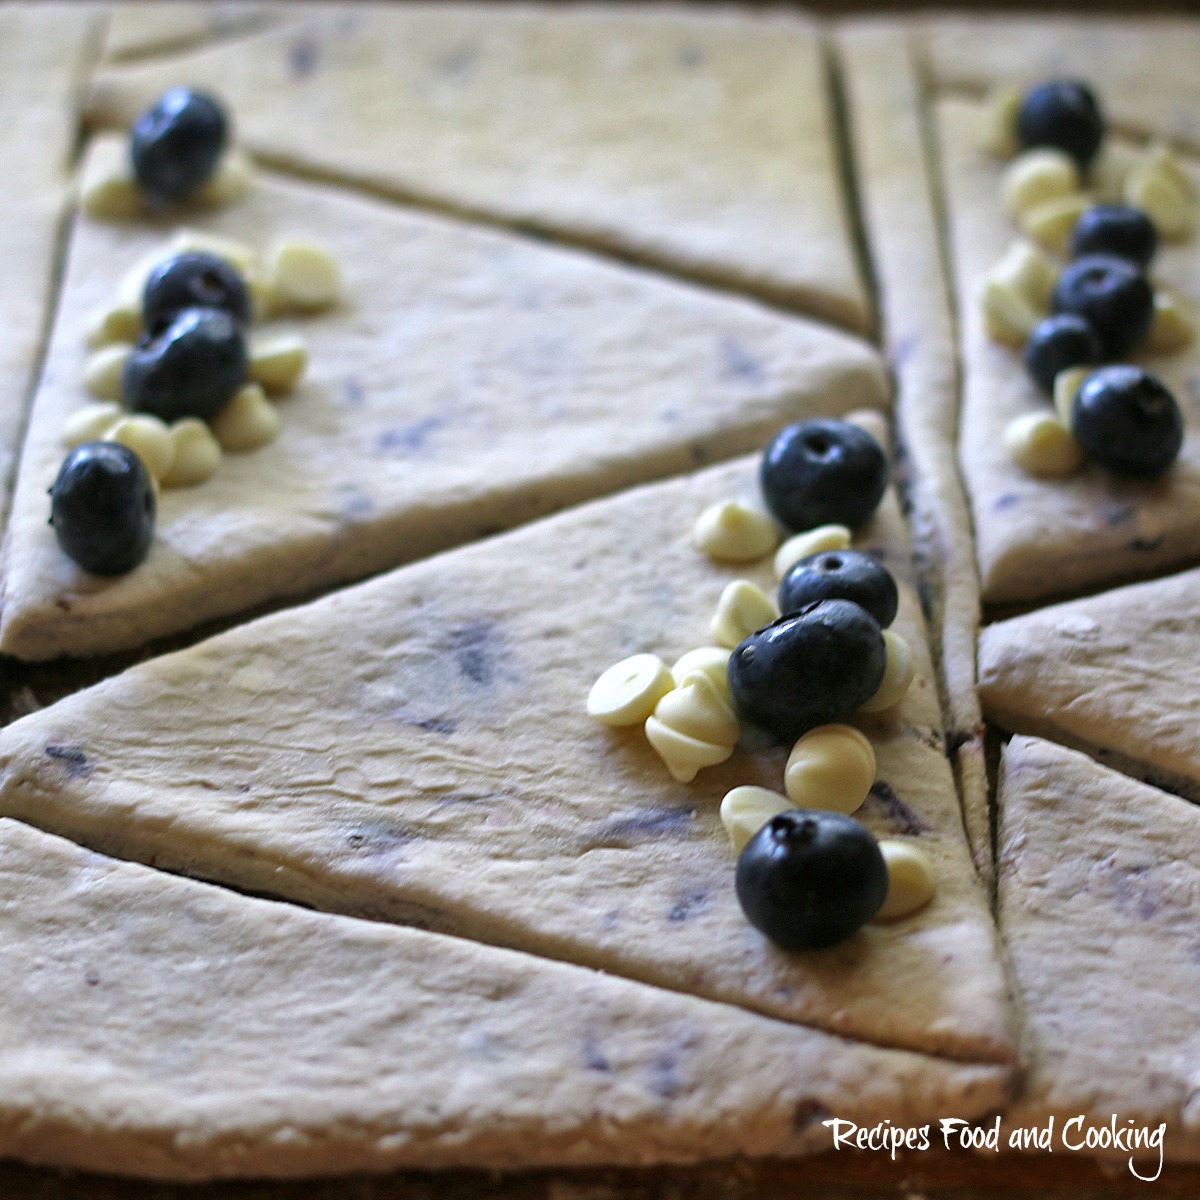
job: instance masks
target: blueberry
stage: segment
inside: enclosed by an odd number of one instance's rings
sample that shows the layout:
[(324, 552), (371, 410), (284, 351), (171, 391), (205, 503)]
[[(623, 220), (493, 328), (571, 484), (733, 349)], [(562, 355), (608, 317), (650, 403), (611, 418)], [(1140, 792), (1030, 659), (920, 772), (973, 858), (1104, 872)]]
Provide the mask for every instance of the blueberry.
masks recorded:
[(1141, 271), (1129, 261), (1112, 255), (1090, 254), (1074, 260), (1062, 272), (1052, 295), (1051, 308), (1054, 313), (1071, 312), (1088, 320), (1100, 339), (1107, 359), (1121, 358), (1134, 349), (1150, 329), (1154, 307), (1153, 290)]
[(192, 197), (212, 176), (228, 139), (228, 121), (222, 106), (207, 93), (177, 86), (169, 90), (151, 107), (136, 119), (131, 132), (131, 155), (134, 174), (147, 196), (157, 203), (179, 203)]
[(1030, 375), (1044, 391), (1052, 394), (1055, 376), (1061, 371), (1072, 367), (1096, 365), (1104, 360), (1104, 347), (1092, 325), (1086, 318), (1075, 313), (1063, 312), (1044, 319), (1035, 328), (1026, 343), (1023, 353), (1023, 360)]
[(156, 511), (156, 502), (152, 479), (138, 454), (116, 442), (94, 441), (79, 445), (65, 457), (51, 490), (51, 522), (61, 549), (82, 568), (99, 575), (121, 575), (142, 563), (152, 541)]
[(759, 476), (766, 504), (785, 527), (797, 532), (833, 522), (854, 528), (871, 518), (886, 489), (889, 475), (886, 457), (877, 442), (865, 431), (847, 422), (823, 419), (788, 425), (774, 437), (764, 453)]
[(1145, 268), (1154, 256), (1158, 245), (1157, 229), (1149, 216), (1138, 208), (1121, 204), (1093, 205), (1085, 210), (1077, 222), (1071, 238), (1070, 251), (1073, 259), (1087, 254), (1102, 253), (1126, 259), (1140, 268)]
[(1032, 87), (1022, 100), (1017, 119), (1017, 135), (1022, 148), (1049, 147), (1061, 150), (1072, 157), (1081, 169), (1086, 169), (1098, 150), (1105, 132), (1105, 121), (1094, 94), (1085, 83), (1069, 80), (1054, 80)]
[(202, 252), (188, 252), (168, 258), (154, 268), (147, 281), (143, 293), (143, 319), (146, 330), (159, 331), (186, 308), (200, 307), (218, 309), (228, 313), (243, 326), (250, 322), (251, 304), (248, 289), (238, 272), (225, 259), (213, 254)]
[(244, 334), (228, 312), (205, 308), (188, 308), (179, 313), (164, 329), (141, 338), (128, 357), (122, 373), (122, 396), (129, 409), (150, 413), (169, 423), (188, 415), (211, 420), (229, 401), (247, 379), (248, 357)]
[(1133, 365), (1119, 364), (1100, 368), (1089, 375), (1074, 398), (1071, 414), (1072, 433), (1086, 454), (1116, 474), (1138, 478), (1152, 478), (1165, 472), (1176, 458), (1183, 440), (1183, 418), (1174, 396), (1153, 374)]
[(822, 552), (805, 557), (792, 566), (779, 585), (778, 596), (780, 611), (785, 615), (795, 613), (811, 602), (830, 599), (843, 599), (853, 601), (867, 611), (883, 629), (894, 621), (898, 608), (898, 591), (896, 583), (889, 571), (871, 555), (858, 550), (846, 549)]
[(732, 653), (728, 666), (728, 682), (735, 708), (742, 719), (765, 730), (784, 743), (792, 743), (812, 727), (845, 719), (874, 694), (882, 679), (886, 661), (885, 645), (879, 623), (859, 605), (846, 599), (829, 599), (807, 605), (798, 612), (780, 618), (743, 640)]
[(844, 940), (874, 916), (883, 904), (888, 889), (888, 870), (876, 839), (861, 823), (839, 812), (798, 809), (773, 816), (745, 846), (737, 861), (735, 883), (738, 899), (749, 922), (784, 950), (812, 950), (826, 948)]

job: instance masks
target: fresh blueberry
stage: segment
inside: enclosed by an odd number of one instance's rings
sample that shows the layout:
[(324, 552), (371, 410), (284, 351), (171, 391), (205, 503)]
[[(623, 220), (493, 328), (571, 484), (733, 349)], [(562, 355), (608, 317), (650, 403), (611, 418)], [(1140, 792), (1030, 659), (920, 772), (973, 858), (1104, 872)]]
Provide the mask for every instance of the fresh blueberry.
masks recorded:
[(82, 568), (98, 575), (117, 575), (130, 571), (145, 559), (153, 536), (156, 508), (153, 482), (139, 455), (117, 442), (95, 441), (79, 445), (65, 457), (51, 490), (51, 522), (61, 549)]
[(222, 106), (207, 93), (183, 87), (169, 89), (152, 107), (136, 118), (131, 135), (131, 155), (134, 174), (147, 196), (157, 203), (180, 203), (192, 197), (212, 176), (228, 139), (228, 121)]
[(1084, 211), (1075, 226), (1071, 239), (1070, 250), (1072, 258), (1095, 253), (1107, 254), (1129, 260), (1140, 268), (1145, 268), (1154, 256), (1158, 245), (1157, 229), (1150, 217), (1140, 209), (1124, 204), (1093, 205)]
[(766, 504), (785, 527), (797, 532), (830, 523), (856, 527), (872, 516), (886, 490), (889, 472), (886, 457), (879, 445), (866, 431), (844, 421), (816, 419), (787, 426), (772, 439), (764, 454), (759, 475)]
[(807, 605), (798, 612), (779, 618), (739, 643), (729, 659), (727, 678), (735, 708), (742, 719), (769, 732), (781, 742), (789, 744), (817, 725), (844, 720), (875, 693), (882, 679), (886, 662), (885, 645), (879, 623), (857, 603), (843, 599), (829, 599)]
[(1032, 87), (1022, 100), (1017, 119), (1017, 135), (1022, 148), (1049, 147), (1061, 150), (1072, 157), (1081, 169), (1086, 169), (1098, 150), (1105, 132), (1105, 121), (1095, 96), (1085, 83), (1069, 80), (1054, 80)]
[(1070, 312), (1083, 317), (1089, 321), (1103, 345), (1106, 359), (1121, 358), (1133, 350), (1149, 331), (1153, 319), (1154, 303), (1153, 290), (1140, 270), (1127, 260), (1112, 255), (1090, 254), (1074, 260), (1062, 271), (1052, 296), (1051, 306), (1054, 313)]
[(219, 309), (228, 313), (243, 326), (250, 322), (251, 304), (248, 288), (235, 268), (220, 256), (204, 252), (187, 252), (168, 258), (153, 269), (143, 290), (143, 320), (146, 330), (155, 331), (170, 323), (183, 309), (197, 307)]
[(896, 583), (889, 571), (871, 555), (857, 550), (845, 549), (822, 552), (805, 557), (792, 566), (779, 585), (778, 596), (780, 611), (786, 615), (797, 612), (810, 603), (830, 599), (843, 599), (855, 602), (868, 612), (883, 629), (895, 620), (898, 608), (898, 591)]
[(1177, 457), (1183, 438), (1183, 419), (1175, 398), (1156, 376), (1141, 368), (1125, 363), (1100, 368), (1088, 376), (1074, 398), (1071, 415), (1072, 434), (1087, 455), (1118, 475), (1140, 478), (1153, 478), (1165, 472)]
[(1044, 319), (1035, 328), (1024, 346), (1023, 359), (1029, 374), (1044, 391), (1052, 394), (1055, 376), (1061, 371), (1073, 367), (1099, 364), (1104, 358), (1104, 347), (1091, 324), (1086, 318), (1075, 313), (1063, 312)]
[(122, 398), (129, 409), (154, 414), (169, 423), (189, 415), (209, 421), (225, 406), (247, 379), (248, 356), (245, 338), (238, 324), (226, 311), (204, 308), (189, 308), (179, 313), (165, 328), (142, 338), (130, 353), (122, 373)]
[(748, 921), (773, 942), (785, 950), (814, 950), (830, 947), (850, 936), (879, 911), (888, 891), (888, 870), (876, 839), (861, 823), (842, 813), (795, 808), (770, 819), (745, 846), (738, 859), (735, 880), (736, 893)]

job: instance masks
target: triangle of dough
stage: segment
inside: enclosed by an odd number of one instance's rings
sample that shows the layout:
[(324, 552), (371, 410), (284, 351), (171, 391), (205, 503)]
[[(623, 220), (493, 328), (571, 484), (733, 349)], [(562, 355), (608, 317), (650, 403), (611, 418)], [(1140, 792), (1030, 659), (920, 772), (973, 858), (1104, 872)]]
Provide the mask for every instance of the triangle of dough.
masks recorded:
[(1081, 78), (1092, 82), (1111, 122), (1119, 127), (1200, 147), (1200, 133), (1194, 116), (1200, 104), (1200, 83), (1192, 66), (1200, 54), (1200, 30), (1194, 21), (1139, 12), (1136, 19), (1061, 16), (1040, 18), (998, 16), (993, 14), (939, 15), (921, 22), (930, 74), (941, 88), (973, 88), (1028, 85), (1050, 78)]
[(548, 1163), (656, 1163), (745, 1154), (791, 1155), (829, 1147), (825, 1119), (917, 1125), (950, 1114), (972, 1118), (1004, 1102), (1007, 1069), (884, 1050), (570, 966), (431, 934), (327, 915), (246, 897), (96, 855), (11, 821), (0, 821), (0, 944), (5, 945), (0, 1153), (59, 1166), (180, 1179), (246, 1175), (302, 1176), (414, 1166), (531, 1167)]
[(93, 121), (124, 124), (181, 78), (224, 96), (243, 144), (266, 160), (578, 241), (685, 275), (749, 291), (861, 331), (869, 326), (869, 310), (845, 213), (819, 32), (812, 20), (799, 16), (457, 5), (395, 5), (355, 8), (337, 4), (305, 12), (275, 29), (156, 62), (107, 67), (97, 72), (88, 108)]
[[(1166, 1123), (1165, 1152), (1168, 1159), (1200, 1158), (1200, 1040), (1195, 1021), (1197, 977), (1196, 897), (1200, 884), (1200, 813), (1193, 805), (1098, 765), (1081, 754), (1030, 738), (1016, 737), (1004, 753), (999, 790), (999, 915), (1024, 1021), (1022, 1050), (1027, 1072), (1021, 1094), (1004, 1119), (1008, 1128), (1057, 1117), (1056, 1139), (1067, 1121), (1083, 1116), (1085, 1126), (1108, 1127), (1114, 1113), (1118, 1129)], [(1151, 1149), (1149, 1168), (1138, 1168), (1144, 1176), (1152, 1174), (1159, 1154)], [(1109, 1150), (1106, 1156), (1127, 1159), (1129, 1152)], [(1077, 1126), (1067, 1134), (1076, 1142), (1082, 1137)]]
[(917, 653), (918, 678), (896, 711), (859, 722), (877, 747), (879, 780), (858, 816), (879, 835), (915, 839), (935, 864), (939, 890), (933, 904), (907, 920), (869, 926), (836, 948), (807, 956), (778, 952), (745, 920), (732, 889), (735, 859), (716, 811), (726, 790), (741, 783), (781, 788), (784, 749), (742, 750), (689, 785), (674, 783), (640, 730), (609, 730), (585, 716), (585, 698), (597, 674), (631, 653), (655, 650), (667, 661), (708, 640), (707, 624), (725, 584), (740, 573), (773, 588), (769, 563), (741, 573), (711, 563), (690, 543), (693, 520), (710, 502), (756, 492), (757, 457), (624, 494), (433, 559), (155, 660), (29, 716), (0, 733), (0, 810), (110, 852), (335, 910), (424, 926), (578, 963), (880, 1044), (965, 1058), (1006, 1061), (1012, 1053), (1006, 995), (991, 919), (966, 846), (902, 520), (893, 496), (858, 541), (881, 556), (903, 585), (899, 630)]
[(77, 220), (50, 353), (32, 415), (13, 506), (0, 649), (23, 658), (96, 653), (126, 647), (273, 599), (352, 579), (622, 486), (749, 450), (790, 418), (887, 402), (887, 380), (877, 354), (858, 338), (728, 297), (567, 251), (312, 184), (262, 177), (247, 199), (196, 224), (264, 250), (276, 236), (315, 236), (331, 249), (345, 269), (345, 302), (298, 325), (310, 348), (310, 369), (297, 390), (279, 401), (284, 431), (274, 443), (252, 454), (227, 455), (216, 475), (202, 486), (164, 491), (148, 560), (127, 575), (105, 580), (80, 570), (61, 552), (49, 527), (47, 492), (65, 452), (61, 435), (69, 415), (89, 401), (82, 382), (87, 322), (132, 265), (166, 245), (167, 227)]
[[(1011, 460), (1002, 436), (1009, 421), (1023, 413), (1047, 409), (1050, 403), (1024, 371), (1018, 352), (990, 340), (984, 331), (979, 296), (984, 277), (1017, 235), (1001, 205), (1000, 186), (1003, 164), (982, 152), (975, 143), (981, 105), (969, 101), (943, 100), (936, 105), (960, 320), (963, 379), (961, 461), (972, 505), (984, 602), (995, 604), (1024, 603), (1159, 572), (1200, 556), (1200, 395), (1188, 382), (1200, 364), (1200, 345), (1169, 356), (1145, 357), (1145, 362), (1173, 392), (1184, 414), (1185, 442), (1176, 463), (1163, 478), (1153, 481), (1122, 480), (1092, 464), (1067, 479), (1040, 480), (1028, 475)], [(1173, 286), (1193, 303), (1200, 298), (1200, 255), (1195, 239), (1176, 247), (1166, 247), (1155, 260), (1152, 276)]]
[(0, 119), (3, 123), (5, 167), (0, 174), (0, 262), (4, 262), (4, 286), (0, 291), (0, 533), (4, 528), (22, 428), (42, 340), (47, 307), (52, 301), (54, 261), (60, 234), (59, 225), (67, 194), (67, 170), (77, 119), (69, 96), (97, 28), (97, 14), (86, 6), (63, 5), (52, 10), (35, 6), (8, 5), (0, 9), (0, 78), (22, 81), (0, 94)]
[(981, 695), (987, 715), (1007, 728), (1051, 737), (1097, 754), (1108, 761), (1200, 800), (1200, 749), (1197, 745), (1195, 717), (1200, 710), (1200, 687), (1195, 666), (1200, 657), (1200, 572), (1193, 571), (1160, 580), (1137, 584), (1027, 614), (984, 629), (979, 648)]
[(935, 187), (911, 23), (873, 17), (839, 23), (837, 34), (863, 219), (870, 238), (884, 345), (896, 383), (895, 414), (914, 542), (923, 587), (922, 600), (935, 636), (939, 674), (944, 690), (947, 743), (960, 785), (966, 829), (976, 865), (985, 881), (991, 880), (992, 848), (981, 713), (976, 692), (976, 649), (980, 604), (970, 513), (957, 463), (959, 397), (956, 344), (935, 204)]

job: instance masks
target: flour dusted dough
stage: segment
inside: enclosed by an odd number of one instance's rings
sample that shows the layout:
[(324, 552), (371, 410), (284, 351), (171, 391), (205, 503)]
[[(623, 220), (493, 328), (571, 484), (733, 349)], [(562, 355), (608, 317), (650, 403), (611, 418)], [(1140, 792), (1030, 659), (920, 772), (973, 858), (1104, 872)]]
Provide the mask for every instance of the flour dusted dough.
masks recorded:
[(859, 339), (760, 306), (563, 250), (316, 185), (273, 178), (264, 173), (246, 199), (195, 224), (263, 249), (280, 235), (315, 237), (333, 251), (345, 273), (345, 301), (335, 309), (294, 323), (308, 341), (311, 369), (297, 390), (279, 402), (284, 427), (277, 441), (253, 454), (227, 455), (215, 477), (201, 486), (164, 492), (149, 558), (126, 576), (105, 580), (78, 569), (59, 549), (49, 527), (47, 492), (64, 454), (65, 419), (88, 400), (82, 381), (87, 323), (132, 265), (166, 243), (169, 225), (77, 222), (57, 321), (22, 460), (8, 549), (0, 649), (24, 658), (96, 653), (134, 644), (272, 599), (367, 574), (591, 496), (757, 447), (788, 419), (886, 403), (888, 386), (878, 355)]
[(183, 79), (224, 96), (243, 143), (270, 161), (594, 245), (668, 270), (757, 294), (862, 331), (869, 323), (869, 311), (844, 210), (820, 37), (814, 22), (800, 15), (517, 6), (333, 5), (298, 11), (282, 26), (161, 61), (107, 67), (96, 74), (89, 107), (93, 121), (126, 124), (162, 91)]
[[(879, 755), (879, 784), (858, 815), (879, 835), (914, 839), (933, 861), (939, 891), (931, 906), (907, 921), (869, 927), (835, 949), (803, 956), (776, 951), (744, 918), (733, 891), (734, 857), (717, 815), (720, 799), (735, 784), (780, 786), (787, 749), (742, 750), (689, 785), (674, 784), (640, 730), (607, 729), (585, 716), (585, 699), (597, 674), (631, 653), (654, 650), (667, 661), (708, 640), (707, 624), (725, 583), (744, 572), (711, 564), (690, 542), (694, 517), (711, 502), (754, 494), (757, 456), (589, 505), (472, 547), (454, 551), (148, 663), (9, 726), (0, 735), (0, 809), (104, 850), (333, 909), (421, 925), (581, 964), (884, 1045), (979, 1060), (1008, 1061), (1012, 1038), (993, 925), (966, 846), (902, 522), (893, 497), (859, 537), (902, 581), (898, 629), (917, 654), (917, 680), (896, 712), (858, 721)], [(769, 561), (749, 576), (772, 588)]]
[[(1200, 813), (1192, 804), (1099, 766), (1079, 753), (1020, 736), (1004, 752), (999, 791), (1000, 826), (998, 852), (999, 916), (1023, 1016), (1024, 1086), (1006, 1117), (1006, 1128), (1043, 1123), (1052, 1114), (1062, 1122), (1083, 1114), (1091, 1125), (1107, 1126), (1115, 1113), (1118, 1127), (1167, 1123), (1165, 1150), (1167, 1159), (1200, 1159), (1200, 1040), (1195, 1017), (1200, 970), (1196, 953), (1195, 912), (1200, 883)], [(1158, 1152), (1150, 1151), (1152, 1174)]]
[(1040, 610), (985, 628), (979, 647), (981, 695), (988, 716), (1006, 728), (1047, 736), (1086, 749), (1200, 800), (1200, 748), (1197, 744), (1196, 716), (1200, 709), (1200, 572), (1192, 571), (1164, 579), (1138, 584)]
[(528, 1167), (548, 1163), (645, 1163), (739, 1154), (795, 1154), (828, 1147), (831, 1137), (820, 1121), (832, 1114), (869, 1125), (885, 1116), (908, 1124), (983, 1113), (1004, 1102), (1007, 1070), (884, 1050), (585, 970), (431, 934), (325, 915), (246, 897), (99, 856), (11, 821), (0, 821), (0, 941), (7, 964), (0, 985), (5, 1036), (0, 1043), (0, 1153), (68, 1167), (177, 1179), (249, 1175), (299, 1176), (415, 1166)]
[(0, 79), (15, 81), (0, 94), (0, 120), (3, 124), (4, 168), (0, 175), (0, 260), (4, 265), (4, 284), (0, 291), (0, 528), (3, 532), (23, 424), (53, 285), (54, 258), (59, 236), (58, 224), (67, 198), (67, 168), (77, 120), (71, 98), (90, 42), (97, 34), (102, 15), (92, 6), (63, 3), (50, 6), (0, 5)]
[[(1177, 462), (1163, 478), (1153, 481), (1121, 480), (1094, 464), (1067, 479), (1041, 480), (1029, 476), (1011, 460), (1002, 440), (1007, 422), (1023, 413), (1048, 409), (1049, 402), (1023, 370), (1018, 352), (989, 340), (983, 328), (979, 294), (984, 277), (1016, 235), (1002, 205), (999, 190), (1003, 165), (977, 148), (980, 103), (945, 98), (936, 104), (960, 322), (963, 383), (960, 451), (964, 475), (972, 504), (984, 601), (998, 604), (1041, 600), (1162, 571), (1200, 556), (1200, 395), (1190, 381), (1200, 363), (1200, 345), (1177, 354), (1143, 358), (1175, 394), (1184, 413), (1185, 440)], [(1200, 241), (1164, 249), (1152, 265), (1151, 275), (1178, 288), (1194, 304), (1200, 302)]]
[(991, 879), (992, 853), (981, 716), (975, 686), (975, 641), (979, 625), (979, 591), (970, 516), (957, 464), (958, 388), (955, 338), (935, 210), (935, 188), (922, 126), (922, 97), (909, 23), (874, 18), (842, 23), (837, 34), (848, 101), (848, 116), (863, 212), (870, 238), (884, 342), (896, 382), (895, 409), (916, 552), (926, 590), (945, 699), (945, 722), (962, 796), (964, 819), (975, 864), (986, 881)]

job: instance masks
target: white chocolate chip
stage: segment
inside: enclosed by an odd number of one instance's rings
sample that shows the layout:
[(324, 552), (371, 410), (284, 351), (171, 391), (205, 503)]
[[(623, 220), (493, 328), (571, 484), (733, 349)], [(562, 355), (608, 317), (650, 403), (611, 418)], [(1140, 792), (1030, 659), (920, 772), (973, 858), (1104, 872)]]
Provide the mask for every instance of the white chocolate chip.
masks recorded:
[(842, 525), (823, 525), (794, 535), (786, 540), (777, 550), (773, 564), (776, 577), (781, 580), (793, 566), (803, 558), (822, 552), (845, 549), (850, 546), (852, 537), (850, 529)]
[(645, 732), (650, 743), (662, 759), (673, 778), (680, 782), (691, 782), (702, 768), (725, 762), (733, 754), (733, 747), (708, 743), (679, 732), (664, 724), (653, 715), (646, 719)]
[(1196, 199), (1196, 188), (1191, 177), (1184, 169), (1179, 158), (1169, 144), (1157, 140), (1147, 147), (1144, 160), (1146, 165), (1170, 181), (1191, 200)]
[(778, 528), (769, 513), (739, 501), (725, 501), (713, 504), (704, 510), (697, 519), (693, 528), (693, 540), (699, 549), (715, 561), (739, 563), (758, 560), (775, 550), (779, 540)]
[(860, 711), (868, 713), (882, 712), (892, 708), (899, 703), (907, 692), (915, 675), (915, 661), (911, 648), (901, 635), (887, 628), (883, 633), (886, 656), (885, 671), (880, 684), (874, 695), (860, 707)]
[(717, 745), (735, 745), (740, 735), (740, 727), (733, 710), (715, 683), (703, 671), (692, 671), (679, 685), (662, 696), (654, 710), (654, 715), (662, 724), (701, 741)]
[(88, 323), (86, 336), (87, 346), (94, 349), (115, 343), (133, 344), (142, 335), (142, 323), (140, 303), (135, 304), (122, 300), (95, 312)]
[(990, 339), (1015, 348), (1021, 348), (1042, 318), (1041, 312), (1025, 297), (1010, 284), (987, 278), (984, 283), (981, 299), (984, 328)]
[(207, 207), (222, 207), (236, 202), (244, 197), (250, 189), (253, 177), (253, 163), (243, 150), (235, 147), (222, 156), (212, 176), (194, 197), (195, 203)]
[(1018, 115), (1021, 103), (1021, 92), (1015, 87), (1001, 87), (992, 90), (987, 97), (977, 132), (977, 142), (981, 150), (997, 158), (1011, 158), (1019, 152), (1020, 147), (1016, 132)]
[(1007, 285), (1042, 313), (1048, 310), (1052, 293), (1056, 285), (1060, 269), (1056, 262), (1038, 246), (1024, 239), (1018, 239), (1010, 245), (1001, 259), (988, 273), (987, 278), (1003, 285)]
[(720, 645), (733, 648), (751, 634), (774, 621), (779, 614), (773, 601), (755, 584), (746, 580), (734, 580), (724, 588), (718, 602), (717, 610), (710, 623), (710, 630), (714, 638)]
[(271, 393), (286, 392), (295, 386), (307, 366), (308, 352), (305, 340), (298, 333), (279, 331), (260, 331), (251, 333), (249, 339), (249, 377)]
[(1154, 311), (1151, 327), (1143, 347), (1151, 353), (1175, 353), (1190, 345), (1195, 338), (1196, 320), (1194, 313), (1182, 298), (1169, 289), (1156, 289), (1154, 296)]
[(161, 480), (163, 488), (173, 488), (194, 486), (209, 480), (218, 468), (222, 457), (221, 447), (205, 422), (197, 418), (190, 417), (178, 420), (169, 427), (174, 450), (174, 458), (171, 468)]
[(131, 414), (121, 418), (106, 431), (104, 438), (126, 446), (141, 458), (151, 476), (160, 482), (171, 469), (174, 458), (174, 445), (168, 426), (158, 418), (147, 414)]
[(618, 727), (642, 723), (653, 713), (659, 700), (674, 687), (674, 679), (658, 655), (643, 653), (631, 656), (615, 664), (602, 673), (593, 685), (587, 700), (587, 715), (607, 725)]
[(1053, 403), (1060, 422), (1069, 431), (1071, 427), (1073, 403), (1075, 396), (1085, 380), (1094, 368), (1089, 366), (1080, 366), (1064, 369), (1055, 375), (1053, 386)]
[(122, 373), (131, 348), (127, 344), (116, 343), (101, 348), (89, 356), (84, 368), (84, 382), (89, 394), (100, 400), (120, 401), (122, 394)]
[(1181, 185), (1178, 175), (1160, 162), (1142, 164), (1131, 170), (1124, 183), (1124, 198), (1127, 203), (1144, 211), (1151, 219), (1161, 237), (1167, 241), (1184, 240), (1192, 235), (1196, 223), (1195, 202), (1186, 186)]
[(1010, 421), (1004, 431), (1004, 444), (1013, 460), (1026, 472), (1037, 478), (1061, 478), (1074, 473), (1082, 464), (1084, 456), (1069, 429), (1057, 416), (1048, 412), (1035, 412), (1021, 415)]
[(106, 433), (124, 414), (124, 410), (115, 401), (90, 404), (77, 411), (69, 418), (64, 427), (63, 442), (69, 449), (89, 441), (102, 440)]
[(761, 786), (746, 785), (732, 788), (723, 799), (720, 808), (720, 819), (730, 839), (735, 853), (739, 854), (759, 829), (775, 816), (793, 809), (794, 805), (783, 795)]
[(143, 198), (133, 173), (125, 139), (117, 137), (98, 138), (87, 159), (80, 185), (80, 206), (85, 215), (102, 220), (125, 220), (138, 216), (143, 208)]
[(1056, 253), (1065, 254), (1073, 231), (1081, 215), (1092, 203), (1091, 198), (1083, 192), (1047, 200), (1027, 209), (1020, 214), (1018, 224), (1022, 231), (1043, 246)]
[(181, 253), (207, 253), (222, 258), (244, 277), (254, 274), (257, 266), (257, 255), (252, 247), (241, 241), (194, 228), (186, 227), (177, 231), (168, 244), (167, 253), (160, 255), (159, 260)]
[(327, 307), (337, 302), (341, 294), (341, 272), (338, 264), (328, 250), (316, 242), (299, 239), (282, 240), (274, 246), (268, 258), (267, 276), (268, 284), (281, 307), (308, 310)]
[(224, 451), (234, 453), (253, 451), (273, 441), (281, 431), (282, 421), (274, 405), (269, 401), (260, 385), (256, 383), (248, 383), (239, 390), (232, 399), (211, 421), (212, 432)]
[(1001, 186), (1003, 202), (1010, 215), (1015, 218), (1045, 202), (1062, 198), (1078, 191), (1080, 187), (1079, 170), (1073, 159), (1061, 150), (1046, 148), (1038, 148), (1027, 151), (1014, 160), (1005, 171)]
[(785, 789), (789, 798), (798, 806), (850, 814), (855, 812), (864, 802), (875, 779), (877, 764), (873, 746), (861, 731), (845, 724), (829, 724), (810, 730), (795, 743), (785, 767)]
[(888, 888), (884, 902), (873, 919), (879, 921), (895, 920), (909, 915), (928, 905), (937, 890), (933, 865), (924, 852), (908, 843), (884, 838), (878, 844), (888, 871)]
[(699, 647), (688, 651), (678, 659), (670, 670), (677, 686), (689, 672), (703, 671), (717, 687), (728, 704), (730, 699), (727, 671), (731, 650), (723, 647)]
[(1132, 147), (1111, 138), (1106, 138), (1089, 169), (1089, 176), (1096, 199), (1104, 203), (1118, 203), (1123, 199), (1125, 182), (1132, 169), (1143, 161), (1141, 153)]

